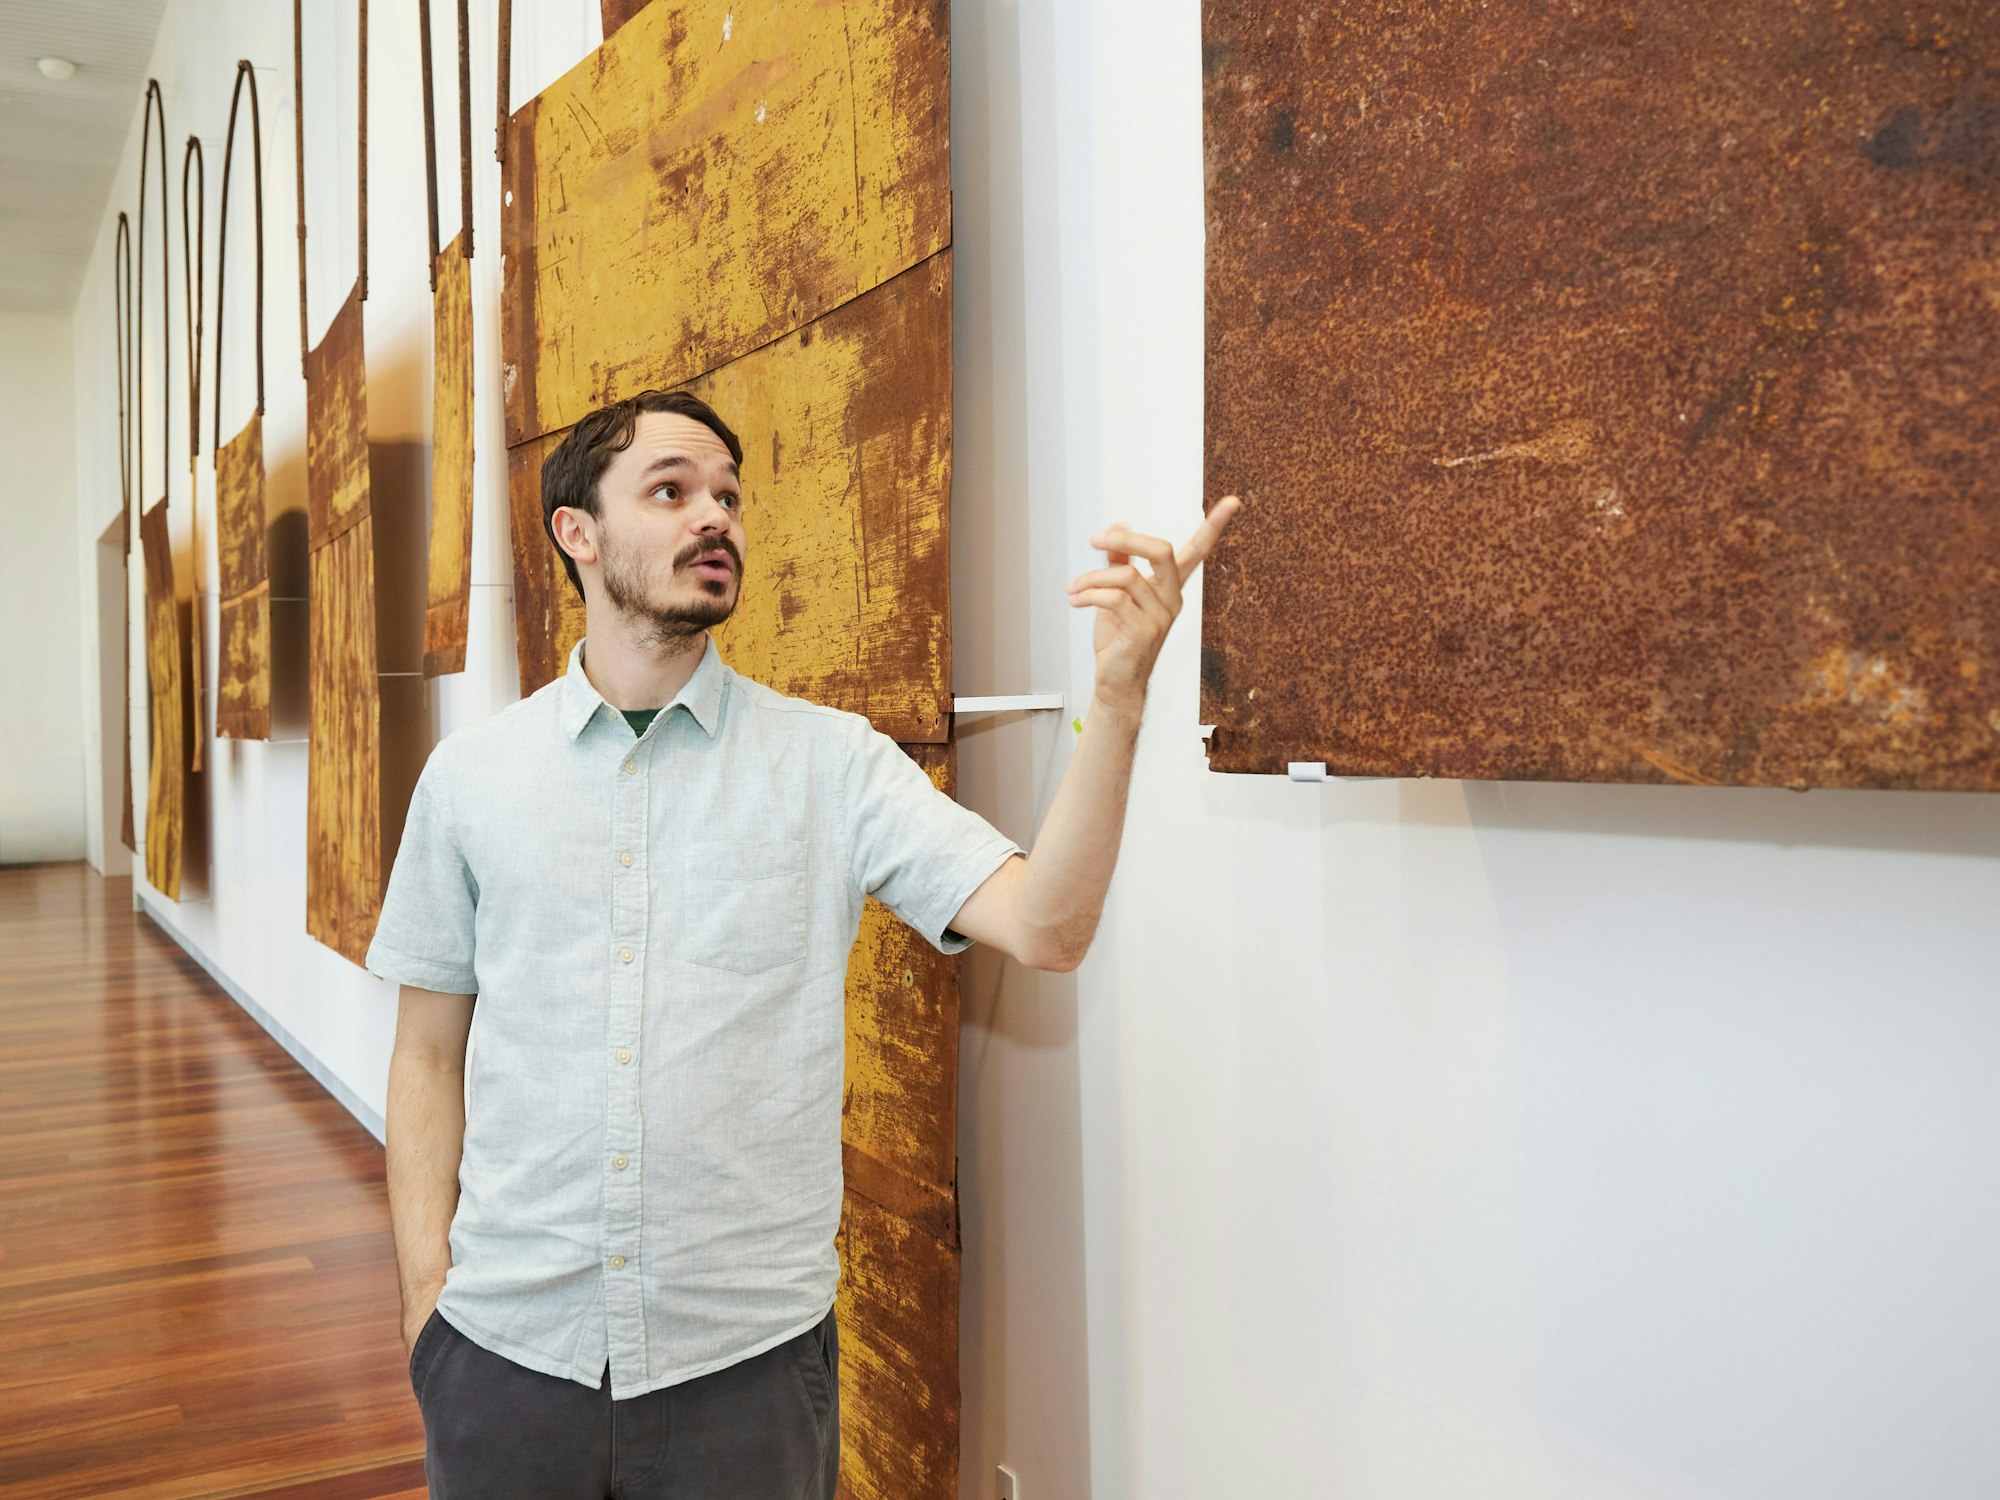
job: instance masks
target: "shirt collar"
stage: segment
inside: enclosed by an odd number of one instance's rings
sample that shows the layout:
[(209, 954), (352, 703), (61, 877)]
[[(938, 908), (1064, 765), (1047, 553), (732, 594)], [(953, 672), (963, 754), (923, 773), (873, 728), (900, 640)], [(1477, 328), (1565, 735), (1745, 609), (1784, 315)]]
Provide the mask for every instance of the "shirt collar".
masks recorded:
[[(703, 654), (688, 682), (660, 712), (667, 713), (677, 704), (685, 707), (706, 734), (713, 738), (718, 730), (727, 671), (711, 636), (705, 635)], [(577, 641), (568, 658), (562, 682), (560, 706), (561, 726), (567, 738), (575, 740), (600, 707), (609, 707), (583, 671), (584, 640)]]

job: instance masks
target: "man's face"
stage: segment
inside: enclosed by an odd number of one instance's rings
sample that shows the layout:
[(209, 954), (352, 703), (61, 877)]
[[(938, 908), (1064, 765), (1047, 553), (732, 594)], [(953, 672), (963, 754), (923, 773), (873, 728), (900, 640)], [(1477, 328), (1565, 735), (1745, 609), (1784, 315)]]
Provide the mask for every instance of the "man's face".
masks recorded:
[(745, 539), (738, 469), (721, 439), (703, 423), (675, 412), (640, 413), (631, 444), (613, 458), (599, 481), (597, 530), (600, 577), (605, 598), (626, 618), (652, 627), (652, 638), (662, 643), (683, 639), (725, 621), (734, 611), (740, 592)]

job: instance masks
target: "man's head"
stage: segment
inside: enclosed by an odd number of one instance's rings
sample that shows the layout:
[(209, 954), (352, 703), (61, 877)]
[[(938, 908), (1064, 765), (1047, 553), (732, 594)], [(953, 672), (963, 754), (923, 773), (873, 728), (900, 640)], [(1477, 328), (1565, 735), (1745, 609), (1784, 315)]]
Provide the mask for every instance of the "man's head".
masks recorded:
[(736, 607), (741, 585), (744, 544), (739, 468), (743, 452), (736, 436), (709, 406), (685, 392), (649, 391), (600, 409), (579, 421), (542, 467), (544, 527), (586, 605), (610, 609), (645, 627), (660, 644), (692, 636), (727, 619)]

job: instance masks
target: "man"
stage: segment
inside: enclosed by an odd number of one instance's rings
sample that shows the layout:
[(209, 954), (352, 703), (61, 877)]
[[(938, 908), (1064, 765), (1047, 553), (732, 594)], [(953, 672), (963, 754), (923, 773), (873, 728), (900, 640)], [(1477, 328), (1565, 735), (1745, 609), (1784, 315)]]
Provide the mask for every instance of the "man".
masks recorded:
[(1096, 691), (1066, 775), (1030, 855), (947, 797), (863, 717), (786, 697), (732, 673), (708, 637), (741, 597), (746, 551), (740, 444), (719, 415), (689, 394), (649, 392), (585, 417), (543, 466), (544, 526), (586, 604), (587, 631), (558, 680), (435, 747), (415, 792), (367, 967), (402, 985), (388, 1096), (388, 1176), (411, 1378), (424, 1417), (432, 1494), (548, 1500), (833, 1496), (839, 1453), (835, 1328), (845, 973), (866, 894), (874, 894), (945, 953), (983, 941), (1038, 969), (1073, 970), (1093, 939), (1116, 857), (1144, 691), (1182, 590), (1238, 506), (1224, 499), (1183, 549), (1114, 527), (1093, 538), (1110, 563), (1070, 585), (1071, 607), (1096, 609)]

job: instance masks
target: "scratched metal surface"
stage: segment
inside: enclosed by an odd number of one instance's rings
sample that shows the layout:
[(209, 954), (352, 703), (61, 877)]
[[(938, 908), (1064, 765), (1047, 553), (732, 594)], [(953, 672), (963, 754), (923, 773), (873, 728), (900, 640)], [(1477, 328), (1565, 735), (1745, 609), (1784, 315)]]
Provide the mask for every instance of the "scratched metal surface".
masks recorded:
[(1217, 770), (1270, 772), (1309, 759), (1346, 773), (1808, 786), (2000, 789), (2000, 10), (1972, 1), (1548, 7), (1363, 2), (1284, 11), (1239, 0), (1206, 0), (1204, 34), (1208, 200), (1206, 490), (1249, 501), (1205, 576), (1202, 701)]
[(947, 8), (936, 0), (851, 0), (844, 5), (695, 0), (642, 6), (601, 48), (513, 115), (508, 131), (503, 202), (503, 385), (509, 446), (569, 426), (603, 402), (683, 383), (788, 333), (930, 257), (949, 241)]
[(469, 258), (463, 253), (462, 234), (441, 250), (435, 260), (433, 432), (431, 503), (423, 670), (426, 678), (464, 671), (468, 636), (473, 490), (473, 391), (474, 345)]
[(266, 493), (260, 414), (253, 413), (237, 436), (216, 451), (214, 458), (221, 630), (215, 731), (221, 737), (269, 739), (271, 675)]
[(360, 966), (374, 930), (386, 877), (381, 825), (382, 705), (379, 692), (374, 523), (372, 513), (362, 306), (358, 282), (306, 360), (309, 575), (309, 693), (307, 927), (309, 934)]

